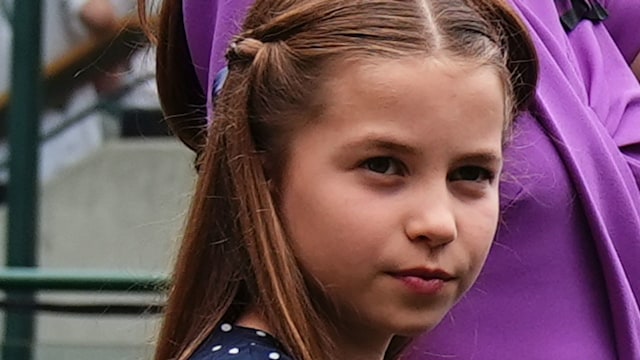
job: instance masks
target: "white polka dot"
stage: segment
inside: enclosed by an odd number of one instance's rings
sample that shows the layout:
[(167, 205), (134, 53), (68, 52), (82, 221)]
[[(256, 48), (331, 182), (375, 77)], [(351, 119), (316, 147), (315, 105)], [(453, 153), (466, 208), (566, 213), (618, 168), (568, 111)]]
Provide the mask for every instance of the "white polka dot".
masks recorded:
[(255, 342), (251, 342), (250, 344), (251, 346), (255, 346), (257, 344)]
[(257, 335), (262, 337), (266, 337), (266, 333), (262, 331), (259, 330), (257, 331), (256, 332)]
[(226, 323), (225, 323), (221, 325), (220, 329), (224, 332), (228, 332), (232, 330), (232, 326), (230, 324)]
[(233, 354), (234, 355), (239, 353), (239, 349), (237, 348), (233, 348), (228, 351), (229, 354)]
[(217, 345), (215, 346), (210, 350), (213, 352), (219, 351), (222, 347), (221, 345)]
[(269, 355), (269, 359), (273, 360), (277, 360), (280, 359), (280, 354), (276, 352), (271, 352)]

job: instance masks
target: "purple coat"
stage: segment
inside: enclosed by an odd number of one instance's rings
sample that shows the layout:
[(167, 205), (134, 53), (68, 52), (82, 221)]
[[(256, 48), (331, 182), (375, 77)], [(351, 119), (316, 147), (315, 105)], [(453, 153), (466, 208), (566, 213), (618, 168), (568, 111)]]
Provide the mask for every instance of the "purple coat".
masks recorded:
[[(604, 25), (583, 21), (567, 36), (558, 19), (558, 12), (554, 0), (510, 0), (511, 4), (521, 15), (532, 33), (541, 63), (540, 82), (535, 104), (517, 120), (512, 141), (506, 153), (505, 178), (502, 187), (502, 223), (486, 265), (477, 283), (434, 331), (418, 339), (409, 349), (406, 359), (466, 359), (485, 360), (508, 359), (605, 359), (638, 360), (640, 355), (640, 86), (627, 65), (640, 50), (640, 0), (601, 0), (611, 14)], [(184, 0), (186, 31), (198, 46), (190, 47), (202, 86), (210, 90), (215, 73), (224, 66), (223, 54), (251, 0)]]

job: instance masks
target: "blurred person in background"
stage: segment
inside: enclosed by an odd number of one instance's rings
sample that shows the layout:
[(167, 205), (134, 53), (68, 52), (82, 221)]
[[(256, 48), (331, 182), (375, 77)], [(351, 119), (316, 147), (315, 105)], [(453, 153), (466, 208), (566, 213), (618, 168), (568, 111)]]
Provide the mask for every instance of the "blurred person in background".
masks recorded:
[[(155, 48), (145, 46), (132, 52), (128, 57), (114, 67), (107, 69), (94, 79), (95, 88), (100, 95), (113, 95), (117, 92), (121, 92), (118, 97), (120, 135), (124, 137), (151, 136), (169, 135), (168, 128), (163, 122), (155, 82)], [(69, 14), (78, 14), (72, 18), (78, 33), (85, 31), (96, 37), (106, 33), (113, 33), (122, 29), (122, 13), (128, 11), (130, 16), (136, 5), (136, 0), (65, 0), (69, 9)], [(126, 94), (121, 93), (126, 90)]]
[[(128, 123), (122, 127), (123, 136), (126, 129), (133, 128), (126, 133), (135, 133), (149, 123), (156, 126), (155, 132), (168, 132), (162, 125), (153, 77), (154, 71), (154, 54), (148, 48), (136, 49), (132, 48), (130, 56), (107, 68), (90, 69), (97, 75), (92, 77), (90, 83), (75, 84), (72, 92), (60, 102), (43, 109), (41, 120), (41, 136), (45, 136), (70, 118), (96, 104), (100, 97), (110, 97), (114, 99), (118, 119), (113, 120), (104, 113), (95, 112), (81, 119), (41, 145), (39, 170), (41, 182), (46, 182), (65, 169), (79, 162), (101, 146), (105, 137), (105, 126), (123, 121)], [(42, 2), (42, 68), (67, 57), (74, 49), (96, 39), (123, 31), (124, 18), (135, 15), (136, 2), (131, 0), (48, 0)], [(0, 95), (10, 91), (12, 36), (11, 20), (14, 0), (0, 0), (0, 77)], [(7, 159), (6, 144), (0, 150), (0, 157)], [(2, 182), (7, 182), (7, 173), (4, 169), (0, 175)], [(147, 115), (154, 121), (138, 121), (139, 117)], [(120, 125), (116, 125), (115, 132), (120, 135)], [(77, 69), (78, 73), (89, 69)]]

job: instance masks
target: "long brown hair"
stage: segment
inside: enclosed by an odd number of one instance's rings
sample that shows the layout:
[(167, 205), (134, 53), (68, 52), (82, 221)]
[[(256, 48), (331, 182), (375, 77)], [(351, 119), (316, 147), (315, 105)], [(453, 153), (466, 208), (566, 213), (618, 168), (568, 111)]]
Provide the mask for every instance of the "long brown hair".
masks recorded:
[[(198, 82), (189, 54), (183, 23), (181, 0), (163, 0), (158, 36), (157, 74), (159, 93), (169, 124), (178, 137), (198, 154), (199, 176), (173, 276), (173, 282), (157, 347), (156, 360), (186, 359), (220, 321), (234, 321), (250, 304), (259, 308), (270, 329), (295, 359), (303, 360), (335, 359), (330, 325), (326, 322), (297, 263), (279, 216), (273, 189), (278, 183), (279, 165), (286, 164), (289, 139), (295, 129), (314, 119), (321, 109), (309, 108), (315, 103), (328, 65), (346, 58), (378, 57), (429, 56), (439, 53), (452, 57), (494, 66), (502, 76), (506, 90), (509, 119), (531, 99), (537, 77), (537, 65), (532, 44), (523, 25), (502, 0), (257, 0), (250, 9), (241, 31), (234, 40), (227, 55), (229, 74), (216, 104), (215, 120), (207, 129), (205, 95)], [(142, 9), (146, 0), (139, 0)]]

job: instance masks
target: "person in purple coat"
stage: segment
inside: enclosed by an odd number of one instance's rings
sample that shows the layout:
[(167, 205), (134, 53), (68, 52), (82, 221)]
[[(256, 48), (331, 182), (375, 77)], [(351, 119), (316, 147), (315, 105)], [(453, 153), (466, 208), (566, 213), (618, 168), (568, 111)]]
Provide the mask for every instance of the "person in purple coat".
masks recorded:
[(539, 55), (540, 75), (536, 100), (528, 113), (517, 119), (512, 143), (508, 151), (502, 201), (503, 213), (502, 223), (486, 265), (476, 285), (435, 331), (414, 343), (406, 359), (610, 359), (631, 360), (640, 358), (640, 87), (629, 66), (640, 51), (640, 38), (636, 24), (640, 17), (640, 2), (636, 0), (589, 1), (590, 7), (601, 5), (609, 15), (602, 21), (585, 13), (571, 29), (560, 18), (573, 8), (579, 9), (581, 1), (511, 0), (512, 5), (528, 25)]
[[(636, 0), (509, 0), (528, 26), (540, 59), (540, 79), (536, 98), (530, 109), (517, 120), (507, 152), (501, 194), (502, 222), (486, 265), (477, 283), (435, 330), (413, 342), (403, 357), (410, 360), (431, 359), (607, 359), (638, 360), (640, 355), (640, 86), (630, 67), (640, 51), (640, 37), (635, 29), (640, 18), (640, 3)], [(186, 38), (213, 39), (189, 48), (201, 87), (209, 90), (219, 84), (226, 64), (223, 56), (251, 0), (183, 0)], [(214, 94), (208, 93), (207, 105)]]

